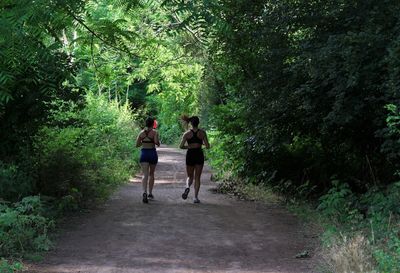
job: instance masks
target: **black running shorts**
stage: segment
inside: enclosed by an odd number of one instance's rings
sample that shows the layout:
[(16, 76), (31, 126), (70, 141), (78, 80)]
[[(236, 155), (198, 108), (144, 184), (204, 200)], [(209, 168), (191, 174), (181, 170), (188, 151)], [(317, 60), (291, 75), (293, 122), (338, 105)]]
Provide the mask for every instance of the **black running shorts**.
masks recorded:
[(201, 148), (197, 148), (195, 149), (188, 149), (186, 156), (186, 165), (191, 166), (199, 165), (203, 165), (204, 163), (204, 154), (202, 149)]

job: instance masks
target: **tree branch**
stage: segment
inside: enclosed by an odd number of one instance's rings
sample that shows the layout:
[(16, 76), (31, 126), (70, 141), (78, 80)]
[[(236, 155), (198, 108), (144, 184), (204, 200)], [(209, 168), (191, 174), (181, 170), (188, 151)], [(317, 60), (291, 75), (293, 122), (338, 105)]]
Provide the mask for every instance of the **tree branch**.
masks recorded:
[(145, 78), (149, 79), (158, 71), (167, 66), (174, 61), (176, 61), (183, 58), (188, 57), (190, 56), (182, 55), (181, 56), (175, 57), (166, 61), (162, 63), (158, 66), (151, 70), (147, 77)]
[(68, 14), (76, 21), (80, 24), (89, 32), (95, 37), (102, 41), (102, 42), (108, 46), (117, 50), (120, 51), (124, 52), (133, 57), (139, 58), (140, 60), (141, 56), (137, 55), (138, 54), (133, 53), (128, 50), (124, 48), (119, 47), (112, 44), (108, 41), (102, 37), (93, 30), (87, 25), (86, 25), (84, 21), (75, 16), (70, 10), (67, 10)]
[[(199, 37), (198, 36), (192, 29), (185, 24), (183, 24), (184, 28), (199, 42), (204, 45), (206, 44), (204, 40)], [(182, 20), (181, 20), (178, 15), (174, 10), (173, 15), (174, 19), (180, 24), (182, 24)]]

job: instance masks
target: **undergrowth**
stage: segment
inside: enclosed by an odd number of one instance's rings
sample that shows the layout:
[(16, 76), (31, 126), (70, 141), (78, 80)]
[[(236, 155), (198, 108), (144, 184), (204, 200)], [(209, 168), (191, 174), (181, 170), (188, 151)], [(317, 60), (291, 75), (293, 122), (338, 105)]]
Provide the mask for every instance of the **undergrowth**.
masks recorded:
[(281, 195), (277, 196), (272, 189), (265, 186), (248, 184), (237, 179), (222, 179), (218, 184), (217, 192), (229, 194), (245, 200), (268, 202), (280, 202), (286, 204), (288, 209), (309, 223), (321, 230), (321, 237), (322, 252), (318, 255), (322, 257), (321, 270), (326, 273), (347, 273), (351, 272), (358, 273), (400, 273), (400, 209), (398, 205), (400, 201), (400, 182), (394, 183), (385, 189), (373, 188), (363, 194), (356, 194), (351, 191), (348, 185), (339, 181), (333, 181), (333, 187), (316, 202)]
[(138, 151), (134, 147), (134, 137), (138, 130), (134, 123), (134, 118), (128, 106), (122, 105), (115, 101), (110, 101), (104, 96), (87, 94), (80, 105), (67, 101), (53, 101), (49, 106), (50, 110), (49, 121), (40, 128), (33, 142), (33, 152), (25, 162), (0, 162), (0, 272), (15, 272), (21, 268), (22, 264), (19, 260), (33, 260), (40, 259), (42, 252), (49, 250), (53, 246), (48, 233), (54, 228), (56, 220), (66, 214), (97, 203), (107, 198), (118, 186), (126, 181), (137, 166)]
[(3, 258), (1, 258), (0, 261), (0, 272), (3, 273), (12, 273), (23, 269), (23, 266), (21, 262), (11, 261), (9, 261)]
[(220, 181), (217, 181), (217, 185), (216, 192), (231, 195), (236, 197), (239, 199), (249, 201), (259, 201), (271, 203), (277, 203), (282, 202), (282, 198), (277, 195), (270, 189), (266, 187), (261, 187), (253, 184), (245, 183), (241, 180), (237, 179), (225, 179)]
[(1, 258), (0, 263), (0, 272), (13, 272), (22, 268), (22, 263), (17, 261), (13, 261), (15, 259), (31, 259), (44, 251), (48, 251), (52, 244), (50, 240), (48, 234), (54, 227), (54, 221), (47, 218), (44, 206), (40, 196), (31, 196), (23, 198), (20, 202), (12, 203), (4, 203), (0, 204), (0, 257), (8, 257), (11, 261)]

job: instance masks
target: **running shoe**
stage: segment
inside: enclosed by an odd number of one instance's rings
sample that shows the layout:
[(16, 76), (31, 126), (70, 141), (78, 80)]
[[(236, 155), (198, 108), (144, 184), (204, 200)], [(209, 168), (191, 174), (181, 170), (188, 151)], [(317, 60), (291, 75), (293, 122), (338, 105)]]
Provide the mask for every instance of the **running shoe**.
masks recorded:
[(148, 195), (149, 200), (150, 199), (154, 199), (154, 197), (152, 193), (151, 193), (149, 194)]
[(143, 193), (143, 201), (142, 199), (143, 203), (148, 203), (148, 198), (147, 193)]
[(198, 198), (194, 198), (193, 203), (200, 203), (200, 200)]
[(185, 201), (187, 199), (190, 189), (191, 188), (186, 188), (183, 194), (182, 193), (182, 197)]

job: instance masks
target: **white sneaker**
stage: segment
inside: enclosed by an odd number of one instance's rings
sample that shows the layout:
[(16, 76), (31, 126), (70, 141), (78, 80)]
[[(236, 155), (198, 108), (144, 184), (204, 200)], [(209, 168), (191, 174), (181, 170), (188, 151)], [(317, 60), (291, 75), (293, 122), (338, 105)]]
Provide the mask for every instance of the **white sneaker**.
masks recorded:
[(200, 200), (198, 198), (194, 198), (193, 203), (200, 203)]

